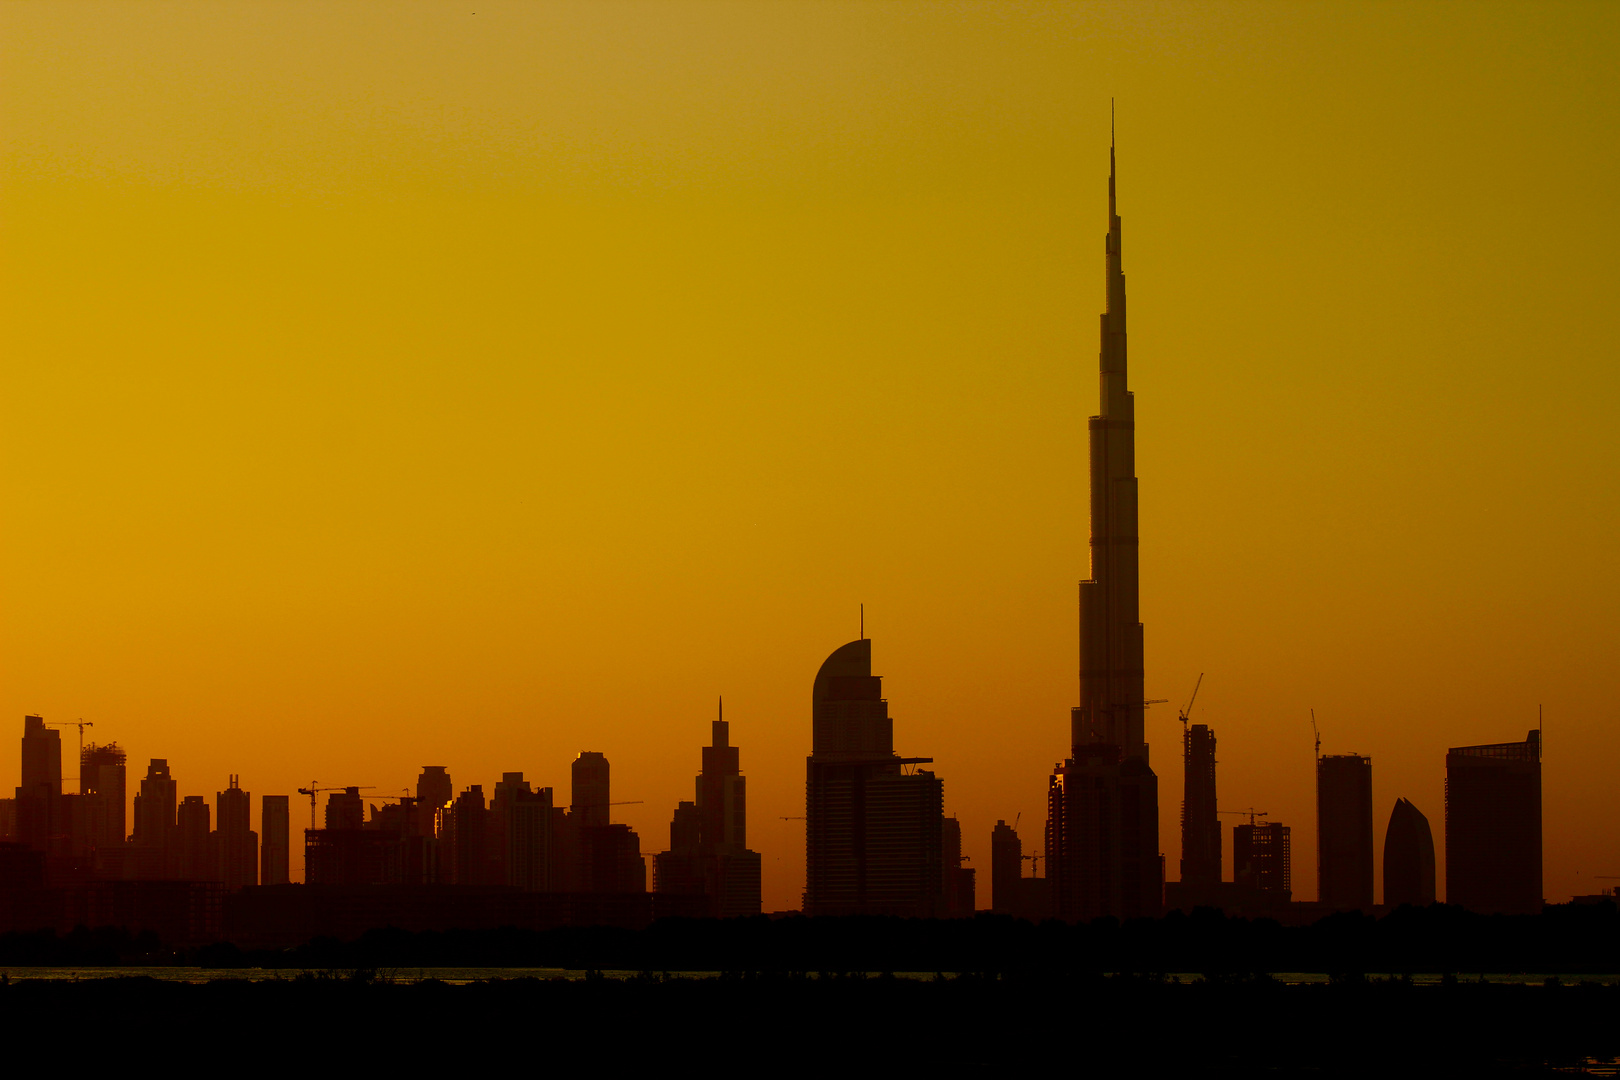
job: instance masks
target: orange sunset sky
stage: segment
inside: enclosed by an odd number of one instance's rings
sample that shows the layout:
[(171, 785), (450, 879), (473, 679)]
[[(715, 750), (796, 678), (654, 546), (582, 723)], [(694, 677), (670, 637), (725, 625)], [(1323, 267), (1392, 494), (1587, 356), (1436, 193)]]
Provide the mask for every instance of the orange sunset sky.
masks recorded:
[(1195, 715), (1218, 733), (1222, 806), (1260, 808), (1293, 828), (1295, 898), (1316, 896), (1311, 707), (1327, 751), (1371, 754), (1378, 847), (1395, 797), (1411, 797), (1442, 839), (1446, 747), (1523, 738), (1544, 706), (1546, 895), (1560, 901), (1619, 873), (1620, 527), (1620, 7), (1610, 4), (0, 3), (0, 787), (15, 784), (23, 713), (85, 720), (129, 750), (131, 791), (151, 756), (170, 760), (182, 794), (214, 795), (234, 772), (256, 797), (319, 781), (400, 791), (426, 763), (447, 765), (459, 789), (515, 769), (566, 798), (569, 761), (582, 749), (603, 750), (645, 852), (663, 849), (722, 693), (749, 782), (750, 844), (764, 855), (766, 910), (799, 906), (804, 779), (815, 668), (866, 621), (903, 754), (933, 756), (988, 904), (989, 829), (1021, 813), (1026, 849), (1039, 845), (1047, 775), (1066, 747), (1077, 678), (1076, 582), (1086, 575), (1085, 418), (1095, 411), (1110, 99), (1115, 98), (1138, 439), (1147, 680), (1152, 761), (1161, 777), (1161, 845), (1175, 878), (1181, 782), (1177, 709), (1206, 671)]

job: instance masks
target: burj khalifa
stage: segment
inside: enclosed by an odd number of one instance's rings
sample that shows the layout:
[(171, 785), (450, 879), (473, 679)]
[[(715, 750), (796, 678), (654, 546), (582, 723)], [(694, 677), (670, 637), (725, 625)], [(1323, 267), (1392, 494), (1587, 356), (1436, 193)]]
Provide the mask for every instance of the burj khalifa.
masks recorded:
[(1157, 779), (1149, 766), (1144, 727), (1144, 648), (1139, 599), (1138, 482), (1135, 473), (1135, 402), (1127, 381), (1126, 289), (1122, 263), (1122, 226), (1117, 210), (1115, 149), (1111, 143), (1108, 188), (1108, 230), (1105, 242), (1105, 304), (1101, 319), (1098, 414), (1089, 419), (1090, 491), (1090, 577), (1080, 583), (1080, 703), (1071, 713), (1071, 756), (1056, 767), (1050, 781), (1046, 847), (1056, 914), (1069, 919), (1157, 915), (1163, 906), (1163, 864), (1158, 849)]
[(1108, 190), (1109, 229), (1105, 243), (1105, 308), (1100, 318), (1099, 413), (1089, 419), (1090, 479), (1090, 578), (1080, 583), (1080, 705), (1072, 711), (1071, 745), (1075, 749), (1095, 744), (1117, 745), (1125, 757), (1145, 760), (1143, 630), (1139, 612), (1138, 483), (1135, 473), (1135, 400), (1127, 385), (1126, 280), (1122, 271), (1121, 220), (1117, 213), (1115, 151), (1111, 145)]

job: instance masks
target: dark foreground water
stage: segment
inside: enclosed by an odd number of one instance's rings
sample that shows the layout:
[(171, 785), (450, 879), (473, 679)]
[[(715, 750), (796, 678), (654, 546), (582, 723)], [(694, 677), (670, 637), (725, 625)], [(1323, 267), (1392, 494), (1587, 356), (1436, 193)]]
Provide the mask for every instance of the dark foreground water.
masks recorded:
[(0, 1035), (18, 1062), (29, 1046), (58, 1048), (79, 1063), (196, 1065), (230, 1071), (395, 1071), (436, 1076), (514, 1068), (533, 1073), (754, 1076), (758, 1075), (1327, 1076), (1439, 1076), (1612, 1075), (1620, 1044), (1620, 979), (1583, 976), (1577, 981), (1523, 974), (1435, 979), (1343, 977), (1052, 975), (729, 974), (705, 977), (534, 969), (451, 968), (345, 972), (170, 967), (146, 971), (82, 968), (8, 969), (0, 981)]

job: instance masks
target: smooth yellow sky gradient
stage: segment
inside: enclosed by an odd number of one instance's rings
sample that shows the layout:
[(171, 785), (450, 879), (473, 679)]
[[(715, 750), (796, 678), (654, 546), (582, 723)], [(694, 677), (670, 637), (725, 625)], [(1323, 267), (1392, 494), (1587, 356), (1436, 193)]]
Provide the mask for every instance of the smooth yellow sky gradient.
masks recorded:
[[(460, 4), (1, 4), (0, 43), (0, 784), (12, 784), (23, 713), (87, 720), (130, 750), (132, 790), (148, 757), (168, 757), (183, 794), (214, 794), (234, 772), (256, 796), (319, 780), (402, 789), (425, 763), (448, 765), (458, 788), (516, 769), (565, 795), (575, 752), (601, 749), (645, 851), (662, 850), (675, 801), (687, 797), (719, 693), (749, 778), (751, 844), (764, 854), (766, 909), (799, 905), (802, 822), (810, 679), (826, 653), (855, 636), (862, 602), (903, 754), (934, 756), (988, 902), (988, 831), (1021, 811), (1026, 847), (1038, 846), (1048, 771), (1064, 750), (1076, 680), (1076, 581), (1086, 574), (1084, 419), (1094, 411), (1110, 97), (1118, 99), (1120, 187), (1138, 409), (1148, 696), (1181, 702), (1207, 671), (1195, 716), (1218, 731), (1222, 805), (1261, 808), (1294, 827), (1295, 896), (1315, 896), (1311, 707), (1328, 751), (1372, 754), (1378, 846), (1394, 798), (1411, 797), (1442, 839), (1445, 747), (1522, 738), (1545, 705), (1546, 893), (1557, 901), (1619, 873), (1619, 527), (1620, 11), (1610, 4)], [(1179, 724), (1165, 705), (1148, 718), (1171, 878), (1179, 855)]]

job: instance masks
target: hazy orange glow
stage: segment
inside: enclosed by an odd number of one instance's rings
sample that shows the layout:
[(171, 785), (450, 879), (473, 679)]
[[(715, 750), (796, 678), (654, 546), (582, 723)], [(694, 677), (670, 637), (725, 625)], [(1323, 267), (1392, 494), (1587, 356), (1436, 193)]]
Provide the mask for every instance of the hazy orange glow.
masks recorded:
[[(865, 615), (903, 754), (934, 756), (987, 903), (989, 829), (1021, 812), (1027, 847), (1037, 846), (1048, 771), (1065, 749), (1076, 690), (1076, 582), (1086, 574), (1084, 419), (1094, 411), (1110, 97), (1118, 98), (1120, 195), (1139, 433), (1148, 696), (1180, 703), (1207, 671), (1195, 716), (1217, 729), (1222, 805), (1259, 808), (1294, 826), (1295, 897), (1315, 896), (1311, 707), (1328, 751), (1372, 754), (1378, 841), (1397, 795), (1412, 798), (1442, 836), (1445, 747), (1522, 738), (1545, 705), (1546, 894), (1558, 901), (1620, 871), (1617, 528), (1619, 524), (1620, 10), (1611, 5), (474, 4), (11, 4), (0, 6), (0, 429), (0, 786), (12, 785), (23, 713), (85, 720), (129, 749), (131, 792), (150, 757), (168, 757), (183, 794), (214, 794), (234, 772), (255, 796), (320, 781), (402, 789), (425, 763), (448, 765), (458, 788), (516, 769), (566, 798), (568, 761), (583, 748), (609, 756), (619, 815), (660, 851), (721, 693), (749, 782), (750, 844), (764, 855), (766, 910), (798, 906), (804, 784), (813, 673)], [(1149, 712), (1170, 877), (1178, 858), (1179, 729), (1172, 704)]]

